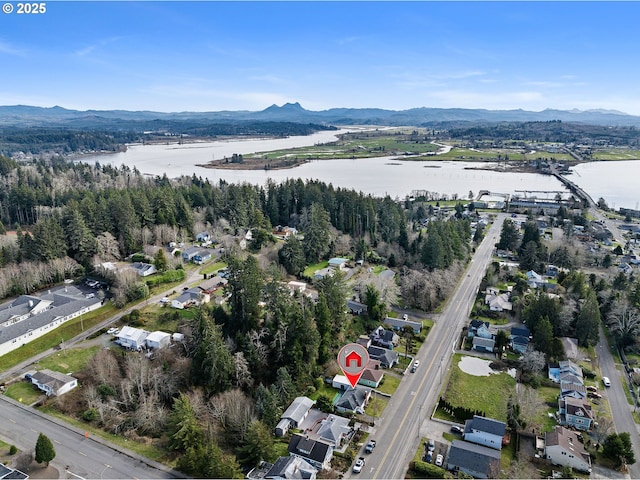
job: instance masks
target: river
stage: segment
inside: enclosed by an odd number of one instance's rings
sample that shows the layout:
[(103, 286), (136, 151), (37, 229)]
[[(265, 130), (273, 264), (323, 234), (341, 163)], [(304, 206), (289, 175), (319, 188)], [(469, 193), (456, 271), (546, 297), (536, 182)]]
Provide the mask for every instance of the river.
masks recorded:
[[(376, 196), (389, 195), (393, 198), (403, 198), (416, 189), (467, 199), (470, 191), (476, 194), (481, 190), (513, 194), (523, 190), (534, 191), (566, 191), (563, 185), (553, 177), (531, 173), (505, 172), (478, 169), (483, 164), (471, 162), (435, 161), (420, 162), (387, 157), (348, 160), (342, 159), (313, 161), (291, 169), (275, 170), (242, 170), (208, 169), (196, 165), (238, 154), (247, 154), (320, 144), (335, 141), (337, 135), (348, 130), (318, 132), (312, 135), (272, 139), (229, 140), (195, 144), (130, 145), (125, 153), (85, 157), (80, 160), (89, 163), (106, 163), (118, 167), (124, 164), (148, 175), (166, 175), (171, 178), (192, 174), (216, 182), (222, 179), (231, 183), (245, 182), (264, 185), (268, 178), (278, 182), (290, 178), (316, 179), (337, 187), (349, 188)], [(602, 196), (610, 206), (634, 208), (638, 201), (637, 187), (632, 186), (637, 176), (626, 173), (633, 163), (634, 172), (640, 172), (640, 162), (599, 162), (577, 166), (572, 180), (587, 191), (596, 200)], [(603, 177), (611, 180), (603, 183)]]

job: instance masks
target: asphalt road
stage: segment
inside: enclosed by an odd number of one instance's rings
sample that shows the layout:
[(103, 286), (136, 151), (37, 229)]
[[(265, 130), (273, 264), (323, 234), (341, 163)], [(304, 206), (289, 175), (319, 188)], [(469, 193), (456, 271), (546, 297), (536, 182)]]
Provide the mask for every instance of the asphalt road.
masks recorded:
[(176, 478), (176, 472), (118, 447), (108, 445), (103, 439), (96, 439), (91, 435), (85, 437), (84, 432), (41, 414), (28, 407), (23, 406), (2, 395), (0, 399), (0, 437), (8, 443), (16, 445), (20, 450), (34, 450), (39, 433), (45, 434), (53, 443), (57, 455), (52, 463), (65, 477), (65, 467), (69, 466), (67, 478), (76, 477), (95, 479)]
[[(607, 341), (601, 326), (600, 333), (600, 340), (596, 347), (596, 352), (601, 374), (608, 377), (611, 381), (611, 387), (607, 388), (600, 384), (601, 391), (606, 397), (609, 404), (616, 432), (629, 432), (635, 455), (637, 462), (640, 462), (640, 436), (638, 432), (638, 428), (632, 416), (632, 409), (627, 400), (625, 393), (627, 386), (624, 370), (621, 365), (617, 366), (611, 353), (607, 345)], [(629, 467), (629, 473), (632, 478), (640, 478), (640, 464), (636, 463)]]
[(483, 241), (477, 250), (466, 272), (433, 327), (416, 358), (420, 360), (421, 364), (416, 373), (409, 373), (405, 376), (383, 412), (383, 416), (376, 423), (376, 428), (372, 438), (377, 439), (377, 446), (373, 453), (365, 456), (366, 464), (361, 473), (355, 475), (350, 471), (346, 473), (345, 479), (356, 475), (362, 478), (404, 479), (408, 464), (419, 444), (421, 423), (430, 417), (448, 369), (453, 351), (462, 327), (468, 320), (468, 316), (481, 280), (492, 257), (493, 249), (499, 238), (502, 223), (507, 215), (499, 214), (493, 225), (489, 228)]

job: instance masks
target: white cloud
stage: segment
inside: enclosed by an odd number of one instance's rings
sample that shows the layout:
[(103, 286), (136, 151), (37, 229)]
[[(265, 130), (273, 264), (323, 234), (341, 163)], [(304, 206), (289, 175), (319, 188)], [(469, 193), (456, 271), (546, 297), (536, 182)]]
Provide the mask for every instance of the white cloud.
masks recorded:
[(3, 54), (17, 56), (25, 56), (27, 52), (26, 51), (0, 39), (0, 54)]

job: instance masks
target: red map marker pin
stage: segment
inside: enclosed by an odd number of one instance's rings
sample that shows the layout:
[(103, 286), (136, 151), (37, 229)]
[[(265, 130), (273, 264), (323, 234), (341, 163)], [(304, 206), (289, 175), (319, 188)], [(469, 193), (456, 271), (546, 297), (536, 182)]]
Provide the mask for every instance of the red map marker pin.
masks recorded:
[(349, 381), (350, 385), (354, 388), (358, 382), (369, 361), (369, 355), (367, 350), (364, 346), (354, 343), (343, 346), (338, 355), (338, 362), (344, 374)]

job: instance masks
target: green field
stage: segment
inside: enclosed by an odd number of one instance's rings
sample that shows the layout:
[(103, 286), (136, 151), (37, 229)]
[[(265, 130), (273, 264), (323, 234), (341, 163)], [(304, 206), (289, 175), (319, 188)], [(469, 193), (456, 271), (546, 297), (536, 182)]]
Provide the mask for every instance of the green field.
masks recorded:
[(493, 374), (489, 376), (475, 376), (462, 372), (458, 367), (458, 363), (462, 357), (461, 353), (453, 356), (450, 378), (445, 392), (443, 396), (451, 405), (464, 407), (484, 412), (485, 416), (506, 422), (506, 415), (508, 398), (515, 395), (515, 379), (505, 373)]
[(31, 382), (21, 381), (9, 385), (6, 389), (5, 395), (26, 405), (30, 405), (39, 399), (44, 394), (35, 387)]
[(93, 347), (85, 348), (80, 347), (63, 350), (55, 353), (44, 359), (40, 360), (37, 364), (37, 369), (47, 369), (66, 374), (82, 370), (84, 369), (89, 361), (96, 353), (100, 348), (98, 345)]
[(215, 262), (202, 268), (200, 271), (201, 274), (206, 274), (208, 275), (226, 267), (228, 265), (224, 262)]

